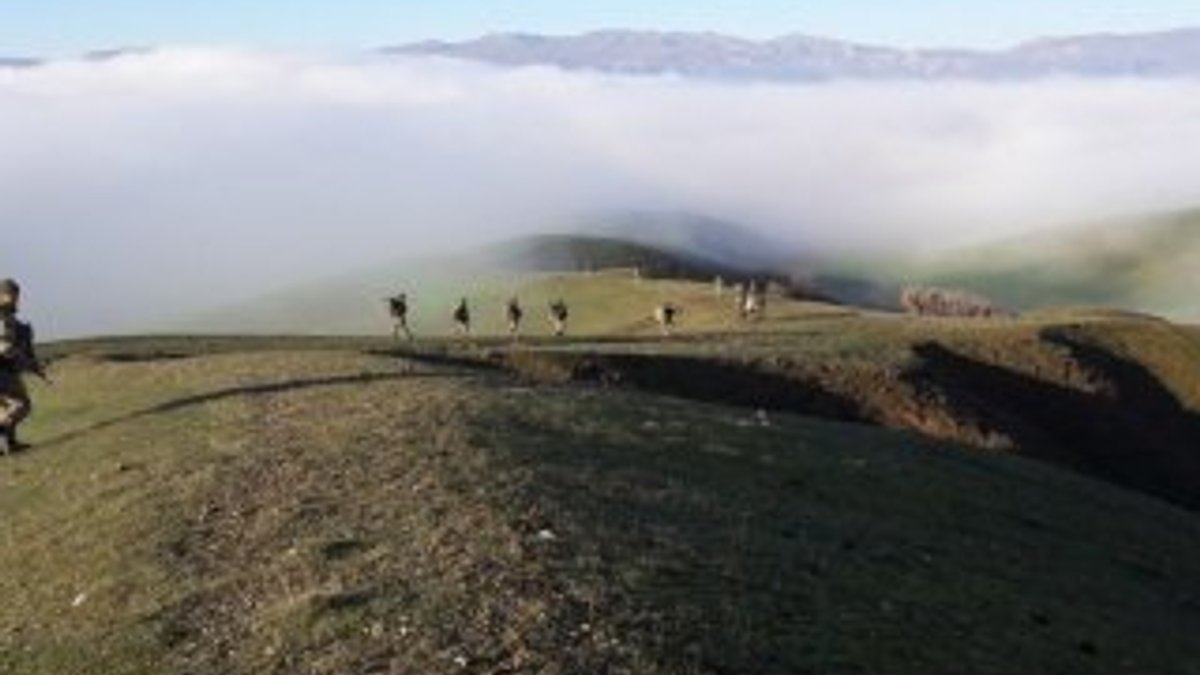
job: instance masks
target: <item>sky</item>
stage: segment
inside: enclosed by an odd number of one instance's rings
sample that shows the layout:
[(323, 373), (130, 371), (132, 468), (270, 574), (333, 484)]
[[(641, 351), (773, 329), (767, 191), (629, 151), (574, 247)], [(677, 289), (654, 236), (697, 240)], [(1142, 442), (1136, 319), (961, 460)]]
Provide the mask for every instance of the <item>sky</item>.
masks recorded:
[(11, 0), (0, 3), (0, 55), (54, 57), (113, 47), (212, 44), (305, 49), (361, 49), (424, 39), (463, 39), (494, 31), (570, 33), (603, 28), (640, 28), (670, 30), (708, 30), (761, 38), (796, 32), (898, 46), (959, 46), (999, 48), (1040, 36), (1112, 31), (1122, 32), (1200, 26), (1200, 4), (1192, 0), (995, 0), (984, 2), (953, 0), (678, 0), (609, 0), (603, 3), (572, 3), (559, 0), (484, 1), (452, 0), (421, 2), (410, 0), (152, 0)]

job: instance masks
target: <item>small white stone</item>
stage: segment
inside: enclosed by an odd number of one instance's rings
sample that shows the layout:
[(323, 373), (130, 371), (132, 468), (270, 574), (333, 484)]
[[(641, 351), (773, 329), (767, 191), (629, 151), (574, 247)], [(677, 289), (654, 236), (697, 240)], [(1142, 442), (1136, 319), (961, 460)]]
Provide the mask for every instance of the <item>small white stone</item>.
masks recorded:
[(537, 533), (536, 537), (539, 541), (548, 542), (557, 540), (557, 536), (554, 532), (549, 529), (542, 529)]
[(71, 604), (72, 608), (77, 608), (83, 605), (87, 601), (88, 597), (86, 593), (79, 593), (74, 599)]

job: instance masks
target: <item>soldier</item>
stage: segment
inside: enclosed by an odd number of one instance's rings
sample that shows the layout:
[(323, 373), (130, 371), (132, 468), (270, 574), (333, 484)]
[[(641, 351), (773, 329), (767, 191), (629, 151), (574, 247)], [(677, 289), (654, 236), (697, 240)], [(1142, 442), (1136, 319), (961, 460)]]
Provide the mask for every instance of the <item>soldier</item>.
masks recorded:
[(399, 334), (401, 330), (405, 333), (406, 337), (411, 343), (413, 336), (407, 324), (407, 317), (408, 307), (407, 298), (405, 293), (400, 294), (387, 299), (389, 314), (393, 320), (393, 339), (399, 341)]
[(457, 329), (461, 334), (466, 335), (470, 333), (470, 314), (466, 298), (462, 297), (453, 314), (453, 318)]
[(44, 376), (33, 352), (32, 327), (17, 320), (20, 296), (20, 286), (12, 279), (2, 279), (0, 283), (0, 441), (3, 445), (4, 454), (28, 449), (28, 445), (18, 440), (18, 426), (31, 412), (32, 404), (22, 377), (22, 373), (31, 372)]
[(554, 336), (562, 336), (565, 332), (568, 315), (568, 308), (564, 300), (560, 298), (549, 304), (549, 316), (553, 331)]
[(519, 303), (518, 298), (514, 296), (509, 299), (506, 308), (506, 314), (508, 323), (509, 333), (515, 337), (519, 335), (520, 324), (523, 317), (523, 311)]
[(756, 316), (760, 319), (765, 318), (766, 314), (769, 291), (773, 282), (768, 282), (760, 283), (757, 287), (757, 292), (755, 296), (756, 310)]
[(680, 312), (679, 308), (670, 302), (662, 304), (655, 308), (654, 317), (659, 326), (661, 331), (664, 336), (669, 336), (674, 325), (675, 318)]
[(765, 309), (766, 295), (765, 286), (752, 280), (748, 284), (748, 288), (744, 289), (741, 295), (741, 302), (740, 315), (743, 320), (751, 319), (756, 320), (761, 319)]

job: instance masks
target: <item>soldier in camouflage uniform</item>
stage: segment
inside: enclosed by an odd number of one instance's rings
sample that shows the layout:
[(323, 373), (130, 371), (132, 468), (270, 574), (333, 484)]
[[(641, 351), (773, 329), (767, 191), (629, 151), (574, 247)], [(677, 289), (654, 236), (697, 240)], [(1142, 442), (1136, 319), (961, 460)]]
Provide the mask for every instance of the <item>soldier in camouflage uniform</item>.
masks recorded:
[(469, 335), (471, 319), (467, 299), (463, 297), (453, 313), (453, 318), (458, 331), (461, 335)]
[(506, 314), (510, 336), (519, 337), (520, 326), (524, 313), (517, 297), (513, 296), (509, 300), (506, 306)]
[(672, 303), (668, 302), (656, 307), (654, 311), (654, 318), (657, 323), (663, 336), (670, 336), (675, 323), (676, 316), (680, 313), (680, 309)]
[(33, 368), (33, 357), (27, 351), (27, 346), (21, 344), (20, 333), (22, 326), (16, 317), (20, 296), (20, 286), (12, 279), (2, 279), (0, 283), (0, 447), (4, 454), (27, 449), (27, 445), (19, 441), (17, 435), (17, 427), (31, 413), (32, 405), (21, 374)]
[(565, 333), (568, 316), (568, 306), (561, 297), (557, 300), (549, 303), (549, 317), (552, 327), (553, 334), (556, 336), (561, 336)]
[(387, 298), (388, 311), (393, 321), (393, 339), (398, 341), (400, 333), (402, 330), (406, 337), (411, 343), (413, 336), (407, 324), (408, 306), (407, 294), (401, 293), (397, 295)]

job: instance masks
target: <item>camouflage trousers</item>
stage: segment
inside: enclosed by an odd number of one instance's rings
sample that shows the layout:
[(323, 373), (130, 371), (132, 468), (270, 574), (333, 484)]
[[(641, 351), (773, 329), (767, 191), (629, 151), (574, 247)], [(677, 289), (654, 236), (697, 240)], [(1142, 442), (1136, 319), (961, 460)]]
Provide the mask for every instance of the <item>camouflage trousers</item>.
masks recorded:
[(32, 405), (28, 392), (20, 375), (4, 369), (0, 367), (0, 428), (15, 428), (31, 413)]

